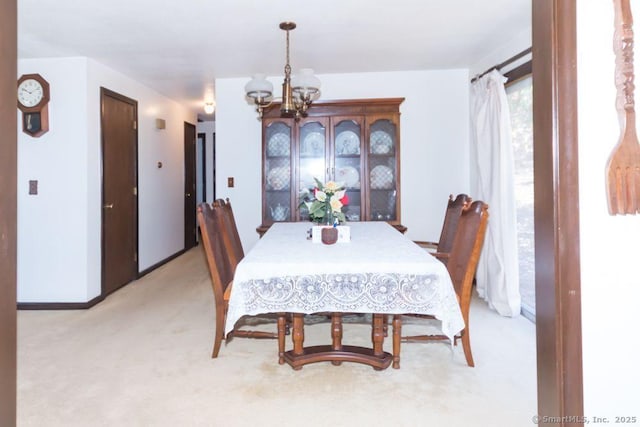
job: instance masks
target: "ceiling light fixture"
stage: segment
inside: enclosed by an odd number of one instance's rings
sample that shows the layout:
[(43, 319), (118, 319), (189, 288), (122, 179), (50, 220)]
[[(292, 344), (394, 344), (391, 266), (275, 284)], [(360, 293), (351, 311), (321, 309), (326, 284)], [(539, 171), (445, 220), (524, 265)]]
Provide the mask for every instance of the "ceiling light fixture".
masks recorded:
[(212, 102), (206, 102), (204, 106), (204, 110), (206, 114), (213, 114), (213, 113), (215, 109), (215, 103), (211, 101)]
[(291, 68), (289, 58), (289, 32), (297, 27), (294, 22), (282, 22), (279, 26), (282, 30), (286, 31), (286, 64), (284, 68), (285, 75), (282, 87), (282, 97), (273, 99), (273, 85), (267, 80), (265, 74), (257, 74), (246, 84), (245, 88), (246, 96), (252, 99), (255, 104), (260, 120), (263, 116), (264, 109), (268, 107), (275, 101), (279, 99), (281, 100), (280, 112), (282, 117), (293, 117), (297, 120), (305, 115), (310, 104), (320, 96), (320, 81), (313, 73), (313, 69), (300, 69), (298, 75), (291, 76)]

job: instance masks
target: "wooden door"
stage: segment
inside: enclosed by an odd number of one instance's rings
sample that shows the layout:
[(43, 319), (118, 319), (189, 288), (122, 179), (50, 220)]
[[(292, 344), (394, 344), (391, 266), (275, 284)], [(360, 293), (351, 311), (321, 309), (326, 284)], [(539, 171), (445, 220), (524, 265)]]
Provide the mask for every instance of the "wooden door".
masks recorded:
[(102, 166), (103, 171), (102, 248), (102, 294), (106, 295), (137, 278), (138, 271), (137, 248), (138, 235), (137, 208), (137, 101), (128, 98), (101, 87)]
[(206, 194), (207, 190), (207, 181), (206, 177), (207, 173), (207, 161), (206, 133), (197, 133), (197, 144), (198, 156), (200, 159), (200, 163), (198, 172), (199, 180), (198, 178), (197, 192), (198, 196), (197, 199), (197, 203), (201, 203), (207, 200)]
[(184, 245), (186, 251), (196, 245), (196, 129), (195, 125), (185, 122), (184, 125), (184, 159), (185, 163), (184, 212)]

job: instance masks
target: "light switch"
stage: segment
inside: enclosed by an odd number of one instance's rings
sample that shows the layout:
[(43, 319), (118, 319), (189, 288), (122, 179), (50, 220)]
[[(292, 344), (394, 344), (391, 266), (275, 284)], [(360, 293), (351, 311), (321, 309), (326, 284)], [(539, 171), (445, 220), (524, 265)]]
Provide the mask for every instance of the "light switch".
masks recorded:
[(234, 178), (232, 177), (228, 177), (228, 187), (230, 188), (234, 187)]
[(29, 180), (29, 190), (28, 194), (31, 195), (37, 195), (38, 193), (38, 181), (36, 180)]

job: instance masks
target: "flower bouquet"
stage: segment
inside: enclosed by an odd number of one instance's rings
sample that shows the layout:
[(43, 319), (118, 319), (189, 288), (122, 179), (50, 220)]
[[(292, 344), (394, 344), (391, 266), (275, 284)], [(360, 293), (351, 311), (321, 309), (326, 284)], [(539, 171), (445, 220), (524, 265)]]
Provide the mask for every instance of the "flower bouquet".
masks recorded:
[(342, 207), (348, 204), (349, 201), (343, 184), (330, 181), (324, 184), (315, 177), (316, 186), (312, 189), (304, 189), (301, 194), (301, 202), (299, 207), (305, 206), (309, 212), (310, 219), (314, 222), (330, 225), (337, 225), (341, 222), (345, 222), (345, 216), (342, 211)]

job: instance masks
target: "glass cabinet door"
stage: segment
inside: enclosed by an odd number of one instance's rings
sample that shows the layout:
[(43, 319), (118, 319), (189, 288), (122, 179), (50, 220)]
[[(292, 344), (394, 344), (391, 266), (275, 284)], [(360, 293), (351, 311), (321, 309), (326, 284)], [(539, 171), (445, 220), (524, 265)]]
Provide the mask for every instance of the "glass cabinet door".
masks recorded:
[(275, 121), (265, 124), (265, 140), (263, 177), (265, 190), (264, 205), (265, 211), (263, 217), (275, 222), (291, 220), (291, 163), (292, 141), (292, 127), (290, 123), (285, 121)]
[(397, 171), (397, 125), (389, 119), (377, 119), (371, 124), (368, 133), (369, 137), (367, 151), (368, 160), (369, 194), (369, 211), (370, 220), (378, 221), (398, 221), (397, 214), (398, 176)]
[(400, 169), (400, 107), (404, 98), (383, 98), (316, 102), (310, 106), (307, 115), (298, 119), (281, 117), (279, 108), (264, 109), (262, 121), (262, 222), (256, 230), (261, 236), (276, 222), (309, 221), (309, 213), (303, 201), (312, 200), (310, 193), (316, 186), (316, 179), (322, 183), (334, 181), (344, 186), (348, 200), (341, 209), (347, 222), (364, 221), (386, 221), (403, 233), (407, 229), (401, 224)]
[[(311, 191), (316, 187), (315, 178), (324, 183), (327, 179), (326, 173), (327, 167), (326, 159), (327, 155), (327, 130), (326, 119), (323, 118), (319, 119), (307, 119), (299, 125), (298, 174), (300, 195), (306, 190)], [(300, 219), (304, 221), (309, 220), (308, 210), (303, 206), (299, 209)]]
[(362, 183), (361, 179), (362, 173), (362, 118), (337, 117), (332, 119), (334, 140), (334, 155), (333, 178), (336, 182), (344, 184), (349, 202), (342, 210), (344, 213), (347, 221), (358, 221), (362, 220)]

